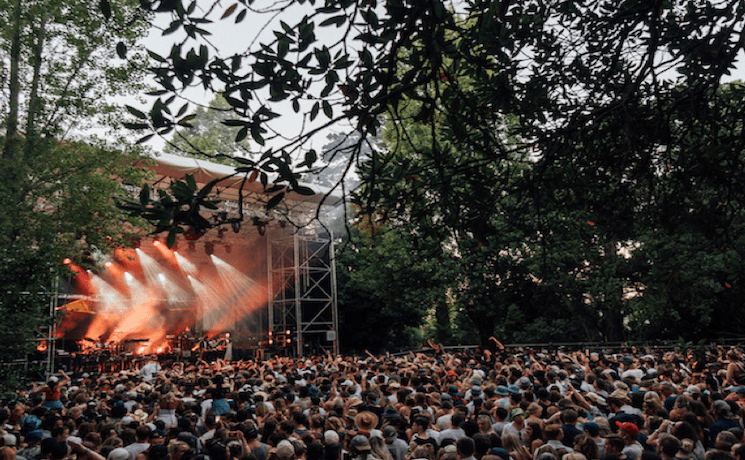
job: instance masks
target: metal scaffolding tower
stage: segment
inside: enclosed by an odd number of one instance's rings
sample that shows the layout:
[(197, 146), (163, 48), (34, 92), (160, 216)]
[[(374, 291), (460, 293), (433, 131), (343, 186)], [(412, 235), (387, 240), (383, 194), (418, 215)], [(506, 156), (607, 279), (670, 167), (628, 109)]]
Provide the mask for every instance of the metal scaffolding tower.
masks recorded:
[(319, 235), (311, 230), (303, 229), (293, 233), (290, 228), (269, 233), (267, 256), (269, 284), (268, 315), (269, 337), (275, 344), (290, 348), (293, 354), (300, 356), (323, 353), (329, 349), (334, 355), (339, 354), (337, 299), (332, 235), (325, 234)]

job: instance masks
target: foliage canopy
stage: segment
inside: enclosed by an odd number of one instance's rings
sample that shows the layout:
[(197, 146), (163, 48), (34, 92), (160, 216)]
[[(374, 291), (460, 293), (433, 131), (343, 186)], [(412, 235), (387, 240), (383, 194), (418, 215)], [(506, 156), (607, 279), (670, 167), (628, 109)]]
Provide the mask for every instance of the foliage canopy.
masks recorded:
[[(155, 100), (147, 112), (137, 112), (133, 127), (164, 135), (192, 120), (175, 97), (191, 85), (221, 93), (235, 115), (224, 124), (234, 127), (236, 142), (250, 138), (257, 147), (254, 158), (238, 159), (245, 174), (257, 173), (266, 184), (271, 173), (290, 189), (298, 187), (299, 174), (319, 166), (308, 141), (328, 127), (347, 123), (355, 133), (355, 144), (344, 143), (349, 167), (359, 165), (364, 183), (354, 198), (361, 214), (377, 225), (390, 225), (405, 234), (445, 244), (428, 246), (458, 258), (457, 287), (472, 306), (462, 306), (484, 339), (495, 328), (541, 316), (535, 327), (546, 331), (552, 322), (572, 326), (589, 338), (621, 339), (630, 323), (655, 338), (680, 332), (704, 336), (718, 330), (742, 287), (741, 204), (743, 85), (721, 86), (745, 46), (745, 2), (733, 0), (702, 2), (684, 0), (626, 1), (469, 0), (452, 4), (436, 0), (346, 0), (277, 2), (263, 9), (246, 0), (233, 3), (142, 0), (142, 7), (171, 20), (164, 34), (181, 33), (167, 55), (154, 54)], [(242, 32), (261, 30), (245, 50), (224, 54), (209, 41), (210, 29), (230, 25)], [(283, 105), (302, 115), (301, 132), (288, 138), (282, 136)], [(387, 147), (360, 154), (366, 140), (386, 129)], [(162, 230), (184, 226), (188, 221), (159, 219)], [(266, 29), (254, 26), (266, 14)]]

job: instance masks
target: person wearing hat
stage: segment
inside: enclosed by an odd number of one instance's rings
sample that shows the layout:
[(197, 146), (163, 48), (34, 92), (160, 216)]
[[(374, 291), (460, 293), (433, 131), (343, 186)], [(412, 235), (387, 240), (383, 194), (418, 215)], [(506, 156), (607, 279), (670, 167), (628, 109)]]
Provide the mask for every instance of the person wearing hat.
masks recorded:
[(620, 436), (624, 440), (625, 446), (621, 452), (626, 456), (628, 460), (638, 460), (641, 456), (643, 452), (643, 448), (637, 440), (639, 433), (639, 429), (637, 425), (633, 423), (616, 421), (616, 426), (618, 427)]
[(372, 460), (374, 459), (379, 460), (373, 455), (369, 440), (366, 436), (362, 435), (357, 435), (352, 438), (350, 445), (350, 453), (352, 457), (356, 460)]
[(124, 448), (119, 447), (121, 448), (116, 448), (110, 451), (107, 457), (106, 456), (107, 460), (128, 460), (129, 458), (129, 452)]
[(390, 425), (383, 426), (382, 432), (386, 447), (394, 460), (404, 460), (408, 452), (408, 444), (402, 439), (398, 437), (398, 432), (394, 426)]
[(275, 451), (277, 459), (282, 460), (291, 460), (296, 458), (295, 448), (291, 442), (285, 439), (277, 444)]
[(600, 427), (597, 423), (593, 422), (585, 422), (582, 426), (583, 431), (597, 444), (599, 452), (599, 457), (602, 457), (605, 453), (605, 438), (602, 437)]
[(354, 420), (355, 426), (361, 431), (369, 433), (370, 437), (383, 437), (382, 432), (376, 428), (379, 422), (378, 416), (372, 412), (368, 411), (365, 411), (358, 413)]
[(733, 415), (731, 406), (726, 400), (717, 400), (712, 403), (712, 412), (715, 418), (715, 419), (710, 428), (710, 435), (711, 445), (714, 445), (717, 436), (721, 431), (728, 430), (731, 428), (739, 427), (739, 422)]
[(510, 395), (507, 386), (503, 385), (498, 385), (494, 393), (500, 397), (496, 400), (495, 405), (501, 407), (503, 407), (509, 411), (512, 407)]
[(520, 439), (522, 439), (523, 433), (525, 430), (525, 413), (522, 408), (516, 407), (510, 411), (510, 417), (512, 421), (503, 428), (503, 433), (511, 433), (516, 435)]

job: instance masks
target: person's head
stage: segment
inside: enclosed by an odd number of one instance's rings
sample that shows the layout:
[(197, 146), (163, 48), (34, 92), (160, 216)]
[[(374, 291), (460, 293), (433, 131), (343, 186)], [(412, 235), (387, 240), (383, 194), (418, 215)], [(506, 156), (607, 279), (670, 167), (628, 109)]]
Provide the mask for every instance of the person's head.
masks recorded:
[(535, 455), (537, 460), (558, 460), (558, 454), (555, 448), (546, 444), (539, 447), (536, 451)]
[(502, 447), (509, 452), (513, 452), (517, 451), (519, 452), (522, 447), (521, 442), (518, 436), (505, 430), (502, 435), (501, 438), (502, 443)]
[(182, 460), (183, 455), (191, 448), (186, 442), (182, 441), (173, 441), (169, 446), (169, 452), (170, 460)]
[(531, 402), (525, 410), (526, 416), (529, 417), (533, 416), (538, 417), (540, 418), (543, 412), (543, 409), (541, 405), (535, 402)]
[(698, 435), (694, 427), (690, 423), (682, 421), (679, 421), (674, 424), (672, 428), (671, 433), (680, 440), (685, 439), (690, 439), (695, 441), (699, 440)]
[(561, 460), (588, 460), (582, 453), (576, 452), (571, 452), (563, 455)]
[(680, 449), (680, 441), (675, 436), (665, 433), (664, 433), (659, 436), (658, 447), (658, 451), (662, 459), (666, 460), (674, 458)]
[(151, 431), (149, 438), (149, 443), (154, 446), (155, 445), (163, 445), (165, 442), (165, 433), (162, 431), (158, 429)]
[(539, 423), (532, 422), (528, 422), (525, 429), (524, 436), (524, 441), (529, 443), (537, 439), (543, 439), (543, 431)]
[(562, 411), (561, 416), (561, 418), (566, 425), (574, 425), (577, 421), (578, 416), (577, 412), (573, 409), (569, 408)]
[(368, 437), (363, 435), (355, 435), (350, 442), (350, 450), (352, 454), (356, 456), (361, 454), (370, 453), (371, 449), (370, 441)]
[(627, 444), (633, 443), (636, 439), (639, 433), (639, 429), (634, 423), (628, 422), (618, 422), (617, 420), (616, 424), (618, 427), (620, 436), (624, 439)]
[(731, 452), (734, 457), (738, 460), (745, 460), (745, 443), (738, 443), (737, 445), (733, 446), (733, 448)]
[(477, 424), (480, 432), (485, 433), (491, 431), (492, 426), (491, 422), (491, 418), (488, 414), (484, 414), (477, 417)]
[(148, 426), (144, 425), (139, 425), (135, 431), (136, 438), (138, 442), (145, 442), (149, 439), (151, 432), (150, 428)]
[(715, 442), (714, 448), (727, 451), (730, 451), (732, 446), (738, 441), (736, 437), (731, 431), (724, 430), (717, 434)]
[(434, 447), (430, 444), (424, 444), (419, 446), (418, 446), (412, 451), (411, 458), (421, 459), (434, 460), (435, 458)]
[(705, 456), (705, 460), (734, 460), (734, 458), (728, 451), (724, 451), (717, 449), (713, 449), (706, 452)]
[(607, 437), (606, 438), (605, 447), (606, 453), (615, 455), (620, 456), (622, 451), (625, 447), (626, 443), (622, 437), (617, 435), (612, 435)]
[(560, 425), (556, 424), (548, 424), (544, 430), (544, 434), (547, 440), (554, 440), (561, 441), (563, 437), (563, 431)]
[(477, 433), (472, 438), (474, 442), (475, 456), (478, 458), (480, 458), (487, 454), (491, 448), (491, 440), (489, 436), (481, 433)]
[(295, 458), (295, 450), (293, 445), (290, 441), (286, 440), (282, 440), (277, 444), (275, 452), (278, 460), (290, 460)]
[(429, 428), (430, 424), (430, 419), (425, 416), (415, 416), (412, 423), (412, 428), (417, 432), (424, 432)]
[(473, 455), (475, 451), (475, 445), (473, 439), (466, 437), (462, 437), (456, 441), (456, 447), (459, 458), (465, 458)]
[(390, 454), (386, 446), (386, 441), (382, 438), (375, 436), (370, 439), (371, 452), (377, 459), (383, 460), (390, 459)]
[(589, 460), (598, 460), (600, 452), (598, 445), (593, 438), (586, 434), (582, 434), (575, 437), (574, 442), (574, 451), (581, 453)]

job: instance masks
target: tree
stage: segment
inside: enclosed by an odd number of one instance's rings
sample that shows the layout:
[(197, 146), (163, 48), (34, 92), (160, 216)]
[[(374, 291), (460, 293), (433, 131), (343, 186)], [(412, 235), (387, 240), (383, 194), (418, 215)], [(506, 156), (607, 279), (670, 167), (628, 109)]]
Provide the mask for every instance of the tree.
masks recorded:
[(428, 314), (432, 313), (443, 298), (449, 285), (442, 276), (448, 272), (442, 268), (443, 260), (436, 257), (427, 258), (416, 252), (414, 248), (424, 243), (414, 235), (404, 235), (383, 226), (373, 227), (360, 226), (354, 229), (354, 238), (344, 246), (336, 260), (340, 319), (340, 335), (342, 349), (362, 353), (366, 349), (375, 352), (399, 349), (410, 349), (418, 345), (424, 338), (419, 330)]
[(251, 153), (247, 141), (236, 143), (231, 129), (221, 123), (230, 118), (231, 109), (225, 100), (218, 94), (207, 108), (198, 108), (193, 119), (190, 123), (191, 127), (184, 127), (176, 129), (173, 138), (165, 147), (164, 151), (186, 156), (208, 158), (213, 162), (237, 165), (230, 157), (235, 156), (247, 156)]
[[(0, 4), (7, 25), (0, 35), (0, 52), (4, 59), (2, 124), (6, 131), (0, 141), (2, 160), (0, 164), (0, 243), (2, 254), (0, 266), (0, 306), (3, 316), (2, 362), (18, 358), (33, 347), (41, 324), (49, 320), (49, 311), (55, 276), (60, 272), (62, 257), (70, 257), (85, 265), (84, 259), (121, 241), (133, 220), (124, 216), (115, 204), (127, 194), (115, 177), (128, 184), (136, 184), (144, 173), (133, 165), (139, 158), (138, 150), (125, 146), (120, 133), (110, 132), (106, 141), (86, 133), (92, 128), (114, 127), (113, 122), (122, 117), (122, 111), (110, 102), (110, 96), (139, 90), (137, 65), (143, 61), (133, 54), (132, 61), (117, 60), (116, 54), (124, 55), (124, 43), (115, 51), (109, 45), (117, 40), (133, 41), (146, 30), (145, 14), (129, 1), (117, 2), (115, 10), (99, 10), (99, 2), (66, 2), (55, 0), (40, 0), (28, 2), (14, 1)], [(4, 385), (12, 382), (13, 374), (2, 375)]]
[[(708, 5), (690, 1), (567, 2), (562, 0), (517, 2), (469, 0), (450, 9), (442, 1), (331, 1), (321, 5), (300, 1), (284, 4), (280, 18), (268, 26), (275, 34), (260, 36), (246, 52), (224, 56), (203, 39), (211, 23), (240, 25), (252, 10), (246, 1), (197, 11), (179, 0), (142, 2), (148, 10), (172, 17), (168, 32), (184, 31), (187, 40), (174, 44), (168, 56), (153, 56), (159, 62), (154, 74), (160, 89), (150, 111), (141, 114), (139, 125), (165, 135), (185, 118), (171, 115), (172, 96), (194, 83), (223, 93), (235, 116), (227, 123), (235, 127), (238, 141), (250, 136), (262, 148), (253, 159), (241, 159), (244, 174), (257, 173), (266, 185), (269, 173), (279, 174), (271, 194), (298, 187), (298, 174), (316, 163), (317, 153), (305, 145), (326, 125), (349, 122), (361, 137), (348, 162), (357, 163), (366, 137), (379, 133), (386, 123), (398, 125), (400, 144), (410, 144), (405, 156), (395, 150), (371, 150), (359, 203), (363, 215), (412, 219), (423, 236), (469, 248), (488, 245), (487, 238), (504, 226), (527, 241), (526, 255), (500, 260), (499, 239), (490, 251), (492, 265), (479, 266), (479, 275), (510, 276), (524, 294), (534, 290), (546, 301), (558, 300), (563, 312), (579, 315), (590, 337), (599, 328), (608, 339), (624, 338), (625, 320), (642, 312), (638, 301), (627, 297), (635, 292), (660, 293), (659, 304), (671, 309), (678, 282), (680, 260), (659, 257), (654, 248), (672, 248), (670, 235), (685, 229), (687, 234), (677, 246), (708, 265), (703, 270), (728, 279), (740, 270), (722, 270), (729, 261), (739, 260), (737, 213), (712, 202), (731, 203), (741, 169), (736, 110), (715, 113), (721, 85), (743, 48), (745, 10), (741, 2), (725, 0)], [(306, 130), (284, 142), (278, 141), (279, 103), (287, 103), (309, 123)], [(512, 311), (525, 312), (525, 295), (507, 303), (504, 291), (482, 300), (504, 318)], [(721, 281), (716, 289), (706, 281), (707, 314), (724, 305), (728, 288)], [(427, 129), (430, 141), (425, 151), (405, 133), (412, 121)], [(690, 134), (710, 141), (727, 131), (728, 145), (697, 142)], [(706, 259), (703, 250), (713, 246), (729, 256)], [(304, 10), (297, 24), (287, 23), (295, 8)], [(696, 248), (686, 241), (703, 236), (708, 243)], [(419, 182), (423, 177), (430, 186), (422, 197)], [(488, 281), (481, 287), (498, 290), (501, 284)], [(163, 228), (185, 226), (177, 218)], [(718, 121), (726, 114), (729, 126)]]

